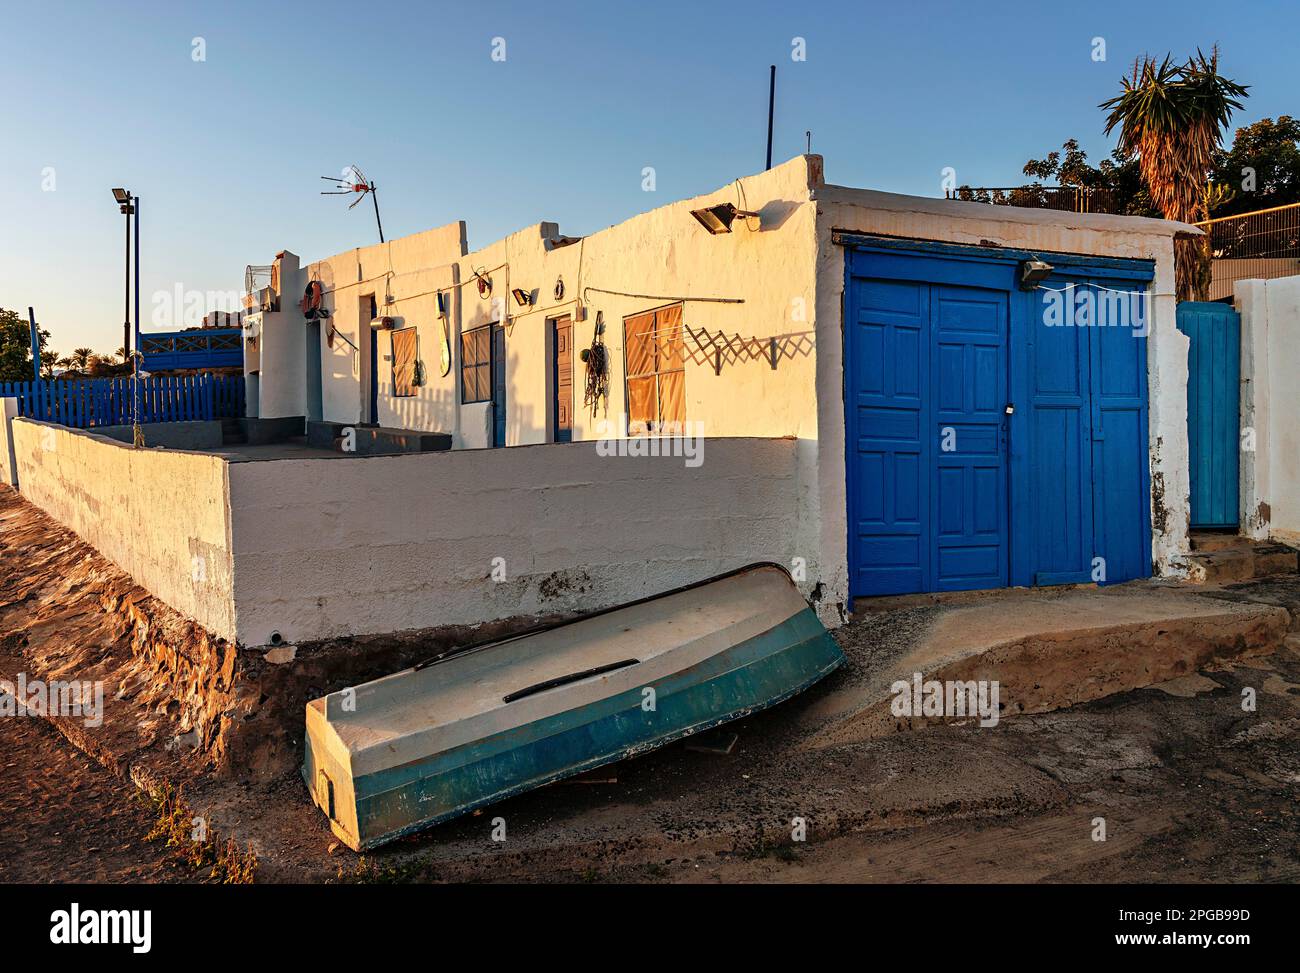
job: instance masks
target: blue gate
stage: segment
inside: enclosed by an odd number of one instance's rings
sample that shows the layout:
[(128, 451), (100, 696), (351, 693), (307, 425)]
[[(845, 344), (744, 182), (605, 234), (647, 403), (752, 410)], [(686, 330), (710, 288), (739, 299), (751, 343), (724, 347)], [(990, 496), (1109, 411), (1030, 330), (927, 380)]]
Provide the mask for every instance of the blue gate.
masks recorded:
[[(850, 593), (854, 596), (1096, 581), (1110, 583), (1148, 576), (1151, 568), (1147, 407), (1146, 288), (1153, 274), (1152, 262), (1046, 254), (1055, 272), (1031, 292), (1018, 288), (1018, 262), (1034, 254), (840, 234), (840, 242), (856, 246), (848, 252), (845, 310), (845, 351)], [(1054, 320), (1052, 311), (1069, 301), (1066, 320)]]
[(1178, 304), (1177, 327), (1190, 338), (1187, 416), (1188, 420), (1191, 514), (1191, 527), (1237, 527), (1239, 516), (1239, 479), (1240, 316), (1229, 304), (1205, 302), (1185, 302)]

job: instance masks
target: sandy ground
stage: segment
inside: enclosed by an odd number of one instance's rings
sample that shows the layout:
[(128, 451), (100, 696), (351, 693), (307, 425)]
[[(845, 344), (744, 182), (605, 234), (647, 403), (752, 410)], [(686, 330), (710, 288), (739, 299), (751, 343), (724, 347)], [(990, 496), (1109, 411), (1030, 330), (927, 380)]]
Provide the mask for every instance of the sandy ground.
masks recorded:
[[(153, 728), (176, 701), (150, 698), (109, 709), (103, 727), (91, 735), (65, 719), (59, 726), (99, 762), (34, 716), (0, 717), (0, 881), (188, 881), (194, 876), (169, 864), (167, 849), (144, 841), (154, 816), (125, 775), (183, 782), (187, 800), (212, 828), (256, 849), (262, 882), (375, 881), (1121, 881), (1125, 880), (1288, 881), (1300, 878), (1300, 658), (1296, 634), (1283, 643), (1287, 620), (1300, 617), (1300, 574), (1175, 595), (1157, 583), (1081, 596), (1067, 592), (987, 593), (943, 604), (903, 602), (860, 617), (835, 632), (847, 664), (807, 693), (727, 727), (739, 740), (725, 755), (676, 743), (580, 781), (547, 786), (358, 856), (337, 843), (289, 759), (269, 778), (242, 779), (203, 772), (200, 758)], [(1024, 612), (1062, 613), (1081, 600), (1098, 609), (1133, 607), (1134, 599), (1196, 599), (1192, 616), (1223, 616), (1208, 629), (1157, 613), (1153, 626), (1106, 627), (1074, 658), (1067, 640), (1001, 661), (987, 678), (1019, 680), (1020, 696), (1070, 708), (1047, 712), (1020, 704), (995, 726), (932, 726), (899, 733), (892, 718), (875, 734), (826, 735), (820, 730), (856, 717), (894, 671), (909, 671), (918, 652), (966, 646), (978, 617), (1024, 622)], [(25, 542), (15, 533), (2, 538), (0, 674), (24, 671), (39, 650), (42, 670), (91, 666), (123, 648), (115, 623), (92, 593), (127, 580), (104, 562), (91, 573), (75, 571), (75, 538), (52, 549), (28, 529), (29, 558), (11, 556)], [(1231, 650), (1276, 650), (1269, 656), (1215, 664), (1213, 653), (1189, 651), (1207, 640)], [(1112, 668), (1127, 670), (1121, 687), (1180, 677), (1163, 686), (1092, 698), (1114, 685)], [(1258, 695), (1254, 712), (1240, 706), (1246, 688)], [(505, 841), (491, 838), (497, 817), (507, 823)], [(806, 841), (793, 840), (796, 818), (806, 823)], [(301, 747), (301, 736), (284, 728), (286, 746)], [(1080, 682), (1099, 692), (1071, 695)], [(1104, 818), (1105, 841), (1093, 840)]]
[[(1266, 659), (1048, 714), (1003, 720), (996, 728), (938, 727), (829, 751), (830, 760), (865, 762), (863, 774), (823, 775), (821, 790), (860, 792), (864, 807), (889, 792), (893, 810), (846, 834), (822, 835), (813, 826), (807, 842), (756, 840), (747, 847), (694, 854), (666, 843), (651, 860), (633, 865), (612, 864), (604, 853), (510, 857), (513, 838), (498, 846), (486, 839), (490, 818), (501, 813), (519, 836), (569, 821), (595, 820), (638, 796), (653, 807), (663, 795), (711, 787), (718, 778), (743, 778), (764, 736), (779, 732), (797, 712), (739, 722), (740, 742), (730, 755), (708, 755), (676, 746), (617, 768), (617, 783), (559, 784), (421, 836), (363, 862), (343, 848), (326, 853), (332, 841), (289, 780), (271, 818), (289, 815), (275, 831), (293, 835), (265, 861), (261, 880), (537, 881), (578, 882), (1101, 882), (1160, 881), (1300, 882), (1300, 656), (1288, 648)], [(152, 820), (130, 784), (99, 768), (39, 720), (24, 717), (0, 721), (0, 748), (6, 765), (0, 788), (0, 881), (186, 881), (189, 877), (166, 863), (163, 850), (142, 840)], [(827, 795), (792, 788), (787, 807), (814, 806)], [(1256, 690), (1257, 712), (1241, 710), (1242, 689)], [(480, 852), (466, 865), (463, 844), (476, 841)], [(1097, 818), (1105, 818), (1106, 840), (1096, 841)], [(460, 854), (455, 865), (442, 857), (453, 848)], [(249, 791), (248, 801), (265, 800), (264, 792)]]
[(0, 719), (0, 883), (50, 882), (161, 882), (189, 880), (186, 874), (168, 863), (157, 844), (144, 841), (155, 819), (135, 785), (108, 772), (73, 746), (43, 719), (30, 716), (13, 716)]

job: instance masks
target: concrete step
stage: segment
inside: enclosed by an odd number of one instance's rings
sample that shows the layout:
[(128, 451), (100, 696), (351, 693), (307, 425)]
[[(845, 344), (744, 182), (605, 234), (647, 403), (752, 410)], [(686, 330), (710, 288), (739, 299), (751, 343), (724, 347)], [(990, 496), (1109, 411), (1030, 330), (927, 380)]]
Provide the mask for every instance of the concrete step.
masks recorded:
[[(450, 450), (452, 442), (450, 434), (443, 433), (318, 421), (309, 421), (306, 426), (308, 446), (360, 455), (387, 455)], [(346, 442), (351, 442), (352, 449), (343, 449)]]
[(932, 723), (961, 721), (950, 714), (939, 716), (894, 711), (896, 683), (964, 682), (998, 683), (998, 718), (1025, 713), (1040, 713), (1159, 683), (1213, 665), (1278, 650), (1288, 633), (1291, 614), (1280, 606), (1232, 601), (1150, 581), (1097, 589), (1080, 588), (1059, 593), (1038, 589), (991, 593), (982, 601), (903, 608), (868, 616), (835, 634), (850, 661), (839, 687), (819, 698), (806, 712), (813, 746), (822, 747), (867, 740)]
[(223, 446), (245, 444), (249, 441), (243, 425), (238, 418), (223, 418), (221, 430)]
[(1233, 532), (1223, 531), (1209, 531), (1193, 530), (1190, 534), (1190, 548), (1196, 552), (1211, 552), (1236, 548), (1247, 548), (1256, 542)]
[(1300, 568), (1297, 551), (1285, 545), (1245, 541), (1237, 545), (1195, 550), (1188, 556), (1189, 582), (1200, 584), (1228, 583), (1281, 574), (1295, 574)]

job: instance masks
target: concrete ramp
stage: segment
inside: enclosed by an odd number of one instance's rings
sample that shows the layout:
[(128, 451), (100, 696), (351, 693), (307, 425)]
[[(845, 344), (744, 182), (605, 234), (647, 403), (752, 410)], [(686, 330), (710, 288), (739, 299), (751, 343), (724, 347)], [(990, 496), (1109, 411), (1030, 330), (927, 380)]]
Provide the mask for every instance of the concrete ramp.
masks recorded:
[[(852, 638), (871, 639), (873, 627), (884, 647), (845, 645), (851, 673), (833, 692), (825, 694), (804, 716), (821, 724), (808, 738), (812, 748), (865, 740), (935, 722), (960, 722), (962, 717), (895, 714), (893, 686), (899, 682), (949, 681), (998, 683), (999, 718), (1025, 713), (1041, 713), (1160, 682), (1240, 658), (1272, 652), (1282, 644), (1291, 618), (1282, 607), (1226, 602), (1170, 585), (1139, 583), (1100, 589), (1013, 591), (970, 597), (965, 601), (895, 609), (897, 620), (851, 626)], [(890, 624), (908, 627), (897, 653), (888, 652)]]

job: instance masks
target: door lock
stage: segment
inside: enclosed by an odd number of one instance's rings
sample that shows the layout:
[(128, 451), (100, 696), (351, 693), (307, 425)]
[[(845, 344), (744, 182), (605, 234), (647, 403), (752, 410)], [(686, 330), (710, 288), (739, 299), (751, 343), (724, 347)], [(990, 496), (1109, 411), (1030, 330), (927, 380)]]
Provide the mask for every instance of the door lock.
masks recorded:
[(1014, 403), (1008, 403), (1004, 409), (1004, 415), (1010, 416), (1014, 414), (1015, 410)]

